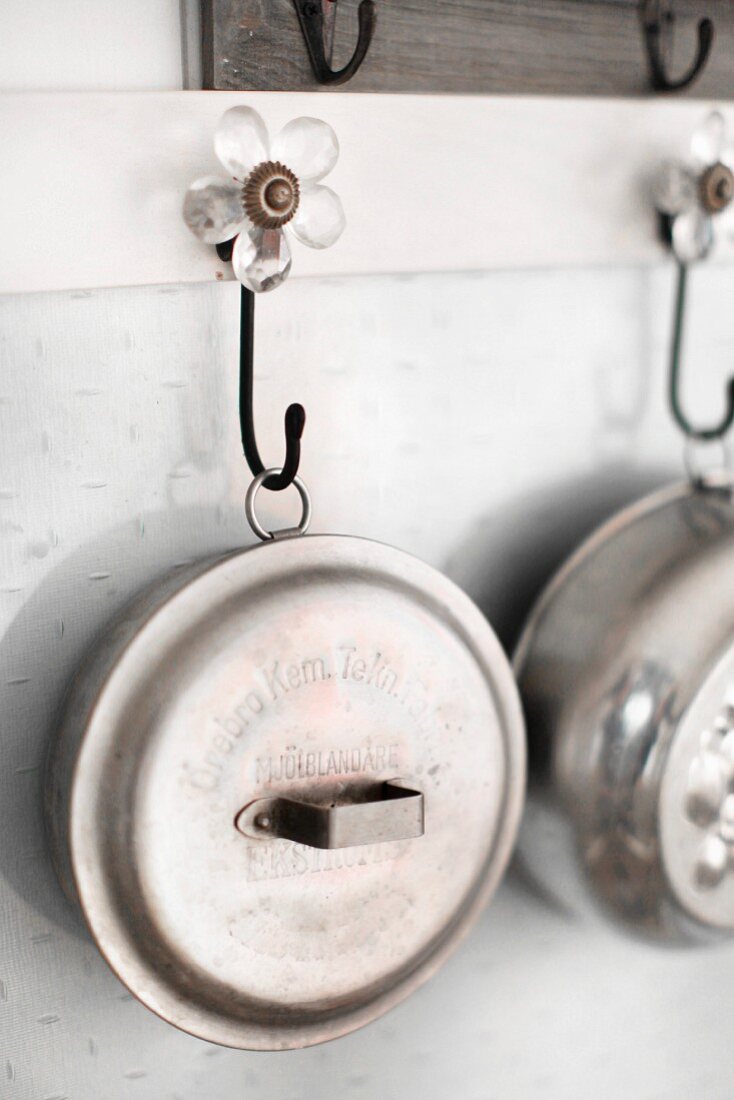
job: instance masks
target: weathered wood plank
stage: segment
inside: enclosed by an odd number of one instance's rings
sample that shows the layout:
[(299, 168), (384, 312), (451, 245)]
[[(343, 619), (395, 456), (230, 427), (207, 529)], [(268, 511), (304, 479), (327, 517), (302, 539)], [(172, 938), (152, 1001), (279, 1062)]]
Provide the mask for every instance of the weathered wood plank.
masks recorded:
[[(640, 96), (650, 91), (638, 0), (377, 0), (378, 27), (365, 64), (348, 86), (349, 91)], [(204, 86), (211, 89), (242, 90), (317, 90), (292, 0), (203, 0)], [(677, 76), (687, 68), (696, 50), (696, 22), (705, 14), (716, 22), (714, 48), (705, 71), (693, 87), (680, 94), (716, 99), (734, 98), (734, 2), (730, 0), (675, 0), (676, 29), (671, 70)], [(347, 61), (356, 41), (358, 0), (339, 0), (334, 59), (335, 68)]]

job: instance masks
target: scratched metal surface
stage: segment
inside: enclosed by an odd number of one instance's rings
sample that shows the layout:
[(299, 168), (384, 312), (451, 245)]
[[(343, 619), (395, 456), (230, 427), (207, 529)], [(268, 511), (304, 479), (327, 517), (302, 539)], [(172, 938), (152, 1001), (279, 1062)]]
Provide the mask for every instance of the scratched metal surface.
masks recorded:
[[(0, 298), (0, 957), (0, 1096), (9, 1100), (292, 1100), (297, 1097), (412, 1097), (433, 1100), (459, 1091), (467, 1100), (602, 1097), (730, 1100), (734, 1055), (723, 1021), (734, 980), (734, 951), (658, 952), (547, 909), (516, 874), (447, 969), (410, 1001), (370, 1028), (326, 1047), (278, 1056), (223, 1050), (180, 1034), (137, 1004), (108, 971), (63, 899), (47, 860), (40, 818), (39, 771), (66, 683), (92, 639), (132, 592), (186, 561), (248, 540), (241, 507), (247, 477), (239, 455), (235, 412), (237, 289), (229, 284)], [(258, 303), (257, 398), (264, 452), (278, 460), (282, 411), (288, 400), (301, 399), (309, 412), (303, 473), (315, 497), (314, 530), (347, 531), (386, 540), (424, 557), (468, 587), (509, 641), (538, 584), (593, 520), (646, 487), (680, 471), (680, 447), (663, 407), (663, 367), (671, 287), (669, 270), (545, 272), (298, 281)], [(692, 292), (687, 395), (696, 413), (718, 412), (722, 379), (734, 360), (731, 313), (734, 267), (697, 270)], [(277, 502), (283, 521), (292, 500)]]

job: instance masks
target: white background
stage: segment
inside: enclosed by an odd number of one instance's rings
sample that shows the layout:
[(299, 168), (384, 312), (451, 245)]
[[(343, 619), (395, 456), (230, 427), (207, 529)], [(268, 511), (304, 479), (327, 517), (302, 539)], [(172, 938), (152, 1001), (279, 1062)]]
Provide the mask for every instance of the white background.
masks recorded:
[[(729, 1100), (734, 1093), (734, 1055), (728, 1024), (734, 969), (733, 951), (656, 951), (548, 909), (515, 873), (466, 944), (431, 984), (383, 1020), (344, 1040), (311, 1051), (269, 1055), (226, 1051), (185, 1036), (153, 1017), (122, 989), (78, 927), (52, 876), (40, 827), (39, 770), (66, 683), (92, 638), (130, 594), (177, 563), (247, 540), (241, 508), (247, 476), (238, 448), (236, 413), (237, 286), (203, 281), (9, 295), (0, 298), (0, 824), (0, 1095), (9, 1100), (272, 1100), (366, 1098), (521, 1100), (529, 1097)], [(412, 550), (465, 584), (509, 642), (543, 577), (596, 518), (650, 484), (679, 474), (681, 446), (663, 406), (673, 273), (655, 248), (640, 180), (658, 152), (642, 144), (630, 162), (598, 163), (636, 194), (638, 239), (620, 224), (595, 265), (499, 268), (490, 238), (473, 243), (487, 257), (484, 271), (424, 274), (297, 278), (257, 304), (258, 421), (264, 453), (279, 458), (281, 412), (290, 400), (302, 400), (308, 411), (303, 470), (315, 502), (314, 528), (368, 535)], [(0, 17), (0, 88), (4, 91), (175, 91), (182, 81), (178, 4), (135, 1), (26, 4), (9, 0)], [(692, 278), (685, 391), (694, 416), (718, 416), (725, 376), (734, 369), (733, 267), (726, 262), (704, 266)], [(571, 198), (563, 195), (552, 156), (547, 161), (550, 212), (582, 255)], [(549, 241), (520, 203), (511, 214), (528, 262)], [(680, 146), (682, 108), (665, 104), (653, 111), (656, 142)], [(585, 144), (594, 109), (564, 105)], [(66, 168), (57, 181), (62, 211), (75, 182)], [(17, 234), (31, 204), (16, 196), (12, 213)], [(31, 251), (43, 286), (44, 250)], [(54, 172), (54, 159), (36, 164), (39, 178)], [(13, 286), (7, 255), (0, 263), (4, 285)], [(509, 143), (531, 143), (534, 134), (520, 131)]]

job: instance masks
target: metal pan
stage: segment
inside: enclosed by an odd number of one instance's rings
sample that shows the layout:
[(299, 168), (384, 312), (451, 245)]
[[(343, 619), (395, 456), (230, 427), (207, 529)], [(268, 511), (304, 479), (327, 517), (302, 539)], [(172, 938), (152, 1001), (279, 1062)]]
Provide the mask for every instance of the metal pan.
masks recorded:
[(180, 1028), (214, 1042), (255, 1050), (302, 1047), (342, 1035), (378, 1017), (428, 978), (465, 934), (503, 875), (517, 830), (524, 793), (524, 725), (510, 666), (484, 617), (446, 577), (406, 554), (367, 540), (337, 536), (281, 537), (204, 567), (198, 575), (150, 594), (99, 642), (90, 662), (80, 673), (49, 761), (46, 786), (49, 829), (60, 880), (79, 906), (97, 945), (116, 974), (145, 1005)]
[(659, 492), (617, 514), (586, 541), (551, 582), (532, 613), (513, 659), (528, 722), (529, 756), (528, 805), (520, 842), (521, 857), (534, 878), (562, 905), (605, 914), (641, 935), (674, 942), (700, 942), (731, 934), (734, 929), (734, 509), (730, 480), (712, 479)]

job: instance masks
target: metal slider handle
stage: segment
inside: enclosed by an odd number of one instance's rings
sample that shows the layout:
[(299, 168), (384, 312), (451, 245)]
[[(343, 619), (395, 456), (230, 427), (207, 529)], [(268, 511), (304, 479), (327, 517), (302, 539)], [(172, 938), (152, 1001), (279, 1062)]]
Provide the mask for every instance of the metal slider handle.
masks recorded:
[(367, 789), (361, 788), (353, 792), (352, 800), (336, 803), (311, 803), (278, 795), (254, 800), (241, 810), (235, 821), (237, 829), (246, 836), (257, 839), (283, 839), (320, 849), (338, 849), (421, 837), (424, 831), (424, 801), (422, 793), (406, 786), (397, 778)]

